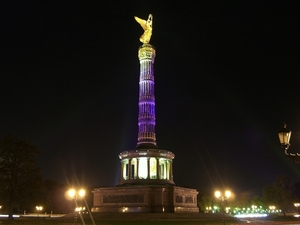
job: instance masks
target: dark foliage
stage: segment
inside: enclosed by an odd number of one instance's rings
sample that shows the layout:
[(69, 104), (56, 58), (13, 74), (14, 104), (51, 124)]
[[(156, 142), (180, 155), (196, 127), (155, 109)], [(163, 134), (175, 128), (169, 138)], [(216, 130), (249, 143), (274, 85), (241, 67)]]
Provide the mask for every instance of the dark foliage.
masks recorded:
[(14, 211), (21, 211), (28, 210), (33, 211), (36, 205), (42, 203), (43, 193), (43, 182), (40, 170), (36, 165), (36, 157), (40, 150), (35, 146), (31, 145), (29, 141), (25, 139), (20, 139), (15, 135), (11, 134), (4, 137), (0, 140), (0, 195), (2, 200), (3, 208), (8, 214), (11, 219)]

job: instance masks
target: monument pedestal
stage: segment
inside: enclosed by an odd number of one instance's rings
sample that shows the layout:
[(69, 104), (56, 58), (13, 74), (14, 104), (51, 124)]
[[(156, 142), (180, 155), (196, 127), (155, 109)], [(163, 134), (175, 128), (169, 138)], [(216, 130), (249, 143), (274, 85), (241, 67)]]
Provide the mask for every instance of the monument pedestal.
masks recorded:
[(92, 191), (94, 195), (94, 204), (92, 208), (92, 212), (136, 212), (159, 213), (199, 212), (199, 208), (197, 206), (197, 196), (198, 192), (194, 189), (175, 186), (157, 185), (134, 185), (130, 186), (124, 186), (96, 188)]

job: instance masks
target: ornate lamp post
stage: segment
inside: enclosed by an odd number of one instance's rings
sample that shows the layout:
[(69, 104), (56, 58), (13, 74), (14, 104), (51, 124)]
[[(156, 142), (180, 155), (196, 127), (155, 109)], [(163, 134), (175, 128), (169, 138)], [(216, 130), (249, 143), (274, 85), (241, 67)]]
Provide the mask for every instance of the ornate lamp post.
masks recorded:
[(252, 205), (251, 207), (252, 209), (252, 213), (256, 213), (257, 209), (257, 206), (256, 205)]
[(276, 207), (272, 205), (270, 206), (269, 207), (269, 212), (271, 213), (275, 213), (275, 211)]
[(299, 216), (299, 209), (300, 203), (294, 203), (294, 205), (297, 209), (298, 214)]
[(38, 213), (37, 217), (38, 216), (39, 218), (39, 215), (40, 211), (44, 208), (41, 206), (36, 206), (36, 209)]
[(286, 156), (292, 161), (296, 163), (300, 163), (300, 153), (288, 153), (288, 150), (290, 146), (290, 140), (292, 131), (291, 131), (286, 128), (288, 126), (284, 122), (283, 127), (278, 133), (279, 140), (282, 148), (284, 151)]
[[(74, 189), (70, 189), (68, 192), (68, 195), (73, 199), (74, 199), (76, 207), (75, 209), (74, 218), (74, 225), (76, 225), (77, 221), (77, 215), (79, 211), (78, 209), (81, 207), (78, 207), (77, 200), (80, 199), (84, 198), (85, 194), (85, 190), (83, 189), (78, 190), (78, 191)], [(81, 219), (83, 220), (82, 217)]]
[(225, 217), (224, 219), (225, 214), (224, 201), (229, 198), (230, 198), (231, 194), (232, 193), (228, 190), (226, 190), (223, 195), (220, 191), (216, 191), (215, 194), (215, 196), (216, 198), (221, 200), (222, 210), (223, 215), (222, 217), (222, 221), (224, 225), (225, 225)]

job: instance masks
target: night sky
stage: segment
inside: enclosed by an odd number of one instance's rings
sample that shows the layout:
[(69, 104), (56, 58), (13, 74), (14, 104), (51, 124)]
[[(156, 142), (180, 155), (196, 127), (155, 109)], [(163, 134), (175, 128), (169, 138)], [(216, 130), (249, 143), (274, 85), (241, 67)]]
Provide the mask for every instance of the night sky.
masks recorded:
[(0, 40), (1, 55), (0, 76), (0, 137), (12, 133), (27, 139), (40, 148), (38, 163), (42, 170), (44, 179), (51, 179), (64, 184), (72, 179), (75, 174), (82, 185), (87, 187), (114, 186), (119, 183), (120, 169), (119, 152), (134, 149), (137, 143), (137, 132), (139, 64), (137, 52), (140, 45), (139, 38), (144, 31), (134, 19), (134, 15), (147, 20), (149, 14), (153, 14), (153, 34), (150, 42), (156, 49), (157, 56), (155, 62), (156, 127), (157, 143), (159, 148), (171, 151), (175, 154), (173, 166), (175, 183), (179, 186), (194, 188), (203, 193), (211, 193), (217, 188), (231, 188), (232, 192), (261, 195), (263, 187), (275, 180), (276, 175), (285, 174), (294, 182), (300, 182), (300, 166), (288, 160), (280, 147), (277, 135), (284, 121), (292, 131), (291, 151), (300, 151), (300, 93), (299, 88), (300, 60), (300, 1), (257, 1), (244, 0), (230, 1), (163, 1), (156, 3), (149, 1), (126, 1), (122, 5), (112, 1), (96, 1), (46, 0), (42, 1), (0, 1)]

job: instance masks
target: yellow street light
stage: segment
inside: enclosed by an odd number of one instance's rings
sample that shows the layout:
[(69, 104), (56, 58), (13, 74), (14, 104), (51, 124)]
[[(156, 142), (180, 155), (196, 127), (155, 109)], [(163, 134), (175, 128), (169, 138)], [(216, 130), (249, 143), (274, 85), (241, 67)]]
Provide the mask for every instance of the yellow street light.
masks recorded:
[(43, 209), (43, 207), (41, 206), (36, 206), (36, 209), (38, 213), (38, 218), (39, 216), (40, 211), (44, 210)]
[(217, 190), (216, 192), (215, 190), (215, 196), (216, 198), (221, 200), (223, 215), (222, 220), (224, 225), (225, 225), (225, 221), (224, 214), (225, 214), (224, 201), (229, 198), (230, 198), (231, 194), (232, 193), (228, 190), (226, 190), (223, 194), (222, 192)]
[[(77, 201), (78, 199), (82, 199), (85, 195), (85, 190), (83, 189), (78, 190), (74, 189), (70, 189), (68, 192), (69, 198), (70, 196), (73, 200), (74, 199), (76, 207), (75, 209), (74, 218), (74, 225), (76, 225), (77, 221), (77, 216), (78, 212), (80, 214), (83, 209), (82, 207), (78, 207)], [(82, 218), (81, 216), (81, 220), (83, 220)]]
[(276, 207), (273, 205), (269, 206), (270, 213), (271, 212), (273, 212), (274, 214)]
[(297, 209), (298, 215), (299, 213), (299, 209), (300, 203), (294, 203), (294, 205)]
[(68, 192), (68, 195), (72, 198), (76, 199), (83, 198), (85, 195), (85, 190), (83, 189), (78, 190), (78, 191), (74, 189), (70, 189)]
[(215, 193), (215, 197), (222, 200), (223, 201), (226, 199), (230, 198), (231, 194), (232, 193), (228, 190), (227, 189), (224, 193), (224, 195), (221, 195), (223, 194), (219, 191), (216, 191)]

